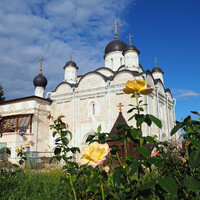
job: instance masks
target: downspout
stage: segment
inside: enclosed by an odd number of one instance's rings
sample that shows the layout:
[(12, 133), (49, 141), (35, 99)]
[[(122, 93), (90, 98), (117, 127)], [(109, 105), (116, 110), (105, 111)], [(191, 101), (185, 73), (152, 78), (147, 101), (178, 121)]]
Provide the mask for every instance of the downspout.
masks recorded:
[(72, 142), (72, 146), (75, 146), (75, 88), (74, 87), (72, 88), (73, 92), (73, 135)]
[(108, 104), (109, 118), (109, 130), (111, 130), (111, 111), (110, 98), (110, 81), (108, 81)]
[[(37, 109), (38, 109), (37, 118), (37, 124), (36, 137), (36, 141), (35, 145), (36, 143), (36, 148), (35, 148), (37, 155), (36, 153), (37, 157), (36, 156), (37, 161), (38, 165), (39, 165), (38, 158), (38, 137), (39, 123), (39, 108), (41, 104), (38, 104)], [(39, 166), (38, 166), (38, 167), (39, 167)]]
[(48, 98), (48, 96), (51, 95), (52, 92), (47, 92), (46, 97), (47, 100)]
[(167, 114), (168, 128), (168, 135), (169, 139), (171, 139), (170, 132), (170, 125), (169, 112), (168, 103), (168, 99), (169, 97), (167, 93), (167, 100), (166, 105), (167, 103), (166, 107), (167, 105)]
[[(156, 92), (157, 102), (157, 109), (158, 119), (160, 119), (160, 115), (159, 106), (159, 89), (160, 89), (157, 85), (156, 89), (157, 88)], [(161, 130), (159, 127), (159, 140), (162, 141), (162, 137)]]
[[(176, 100), (177, 99), (173, 98), (173, 106), (174, 104), (173, 108), (174, 120), (174, 127), (176, 124), (176, 117), (175, 112)], [(175, 140), (177, 140), (177, 134), (175, 134)]]
[[(147, 110), (147, 114), (149, 114), (149, 99), (148, 95), (145, 95), (146, 97)], [(148, 131), (148, 136), (152, 135), (151, 134), (151, 131), (149, 126), (147, 125), (146, 124)], [(147, 75), (145, 74), (144, 73), (143, 77), (146, 82), (146, 79)]]

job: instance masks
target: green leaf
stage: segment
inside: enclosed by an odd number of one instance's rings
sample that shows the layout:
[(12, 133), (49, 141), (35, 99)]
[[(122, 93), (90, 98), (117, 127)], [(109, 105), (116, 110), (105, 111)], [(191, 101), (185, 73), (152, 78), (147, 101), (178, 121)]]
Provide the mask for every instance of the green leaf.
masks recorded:
[(95, 136), (96, 135), (89, 135), (86, 140), (86, 143), (91, 141)]
[(51, 157), (50, 161), (49, 159), (49, 163), (50, 165), (55, 157), (53, 155), (53, 157)]
[(130, 170), (129, 174), (127, 175), (131, 178), (138, 170), (139, 164), (138, 162), (136, 163), (131, 164), (129, 168)]
[(62, 138), (62, 142), (66, 147), (69, 143), (69, 142), (68, 138), (64, 137), (66, 138)]
[(127, 113), (131, 113), (132, 111), (136, 109), (137, 108), (132, 108), (128, 110)]
[(190, 153), (189, 158), (189, 163), (192, 169), (193, 169), (199, 166), (200, 164), (200, 150), (198, 149), (199, 150), (194, 150)]
[(95, 172), (92, 177), (91, 181), (90, 181), (89, 185), (92, 186), (98, 182), (98, 173)]
[(22, 165), (24, 162), (24, 160), (19, 160), (19, 164)]
[(52, 134), (54, 138), (57, 133), (55, 130)]
[(56, 155), (60, 154), (61, 153), (61, 149), (62, 148), (59, 147), (55, 148), (54, 153)]
[(200, 116), (200, 113), (195, 111), (191, 111), (191, 113), (195, 114)]
[(113, 183), (115, 187), (118, 187), (120, 185), (121, 179), (121, 171), (122, 170), (118, 169), (114, 172), (113, 177)]
[(73, 147), (72, 146), (71, 151), (74, 155), (77, 151), (78, 152), (80, 153), (80, 149), (77, 147)]
[(132, 155), (126, 155), (126, 159), (132, 162), (136, 163), (137, 162)]
[(133, 116), (131, 116), (128, 120), (128, 121), (132, 120), (135, 116), (134, 114)]
[(174, 195), (177, 195), (178, 187), (178, 185), (175, 180), (172, 176), (173, 175), (169, 175), (169, 176), (164, 177), (158, 180), (160, 186), (167, 192)]
[(72, 132), (68, 131), (68, 133), (70, 136), (70, 140), (71, 140), (73, 136), (72, 137)]
[(54, 157), (59, 161), (60, 161), (62, 157), (57, 155)]
[(152, 157), (147, 159), (147, 163), (152, 164), (154, 164), (156, 167), (161, 168), (163, 167), (162, 161), (158, 158)]
[(150, 114), (148, 115), (151, 120), (156, 124), (158, 128), (162, 128), (162, 125), (161, 120), (160, 120), (154, 116)]
[(142, 136), (142, 133), (140, 129), (132, 128), (130, 132), (131, 136), (135, 139), (137, 139), (141, 134)]
[(61, 131), (61, 136), (64, 137), (67, 135), (67, 131)]
[(183, 180), (183, 185), (189, 189), (190, 190), (196, 193), (200, 188), (200, 181), (196, 179), (193, 177), (188, 177)]
[(142, 147), (138, 146), (137, 148), (140, 153), (145, 156), (149, 156), (150, 154), (150, 153), (147, 147), (145, 146), (140, 146)]
[(184, 124), (184, 122), (178, 122), (174, 128), (172, 129), (170, 134), (171, 134), (172, 137), (181, 127), (182, 129), (182, 127)]
[(137, 119), (136, 125), (137, 127), (141, 126), (141, 124), (145, 121), (145, 117), (146, 116), (142, 115)]
[(142, 185), (137, 189), (141, 191), (151, 188), (152, 190), (152, 187), (156, 184), (156, 180), (154, 179), (153, 179), (148, 182), (146, 183), (145, 181), (144, 185)]
[(152, 144), (155, 144), (156, 142), (154, 138), (150, 136), (146, 136), (145, 138), (144, 136), (145, 141), (146, 141)]
[(145, 122), (149, 125), (147, 126), (151, 126), (152, 122), (148, 115), (145, 117)]
[(141, 107), (137, 107), (137, 108), (139, 111), (143, 111), (145, 110)]
[(12, 164), (13, 167), (18, 168), (20, 167), (16, 164)]
[(101, 131), (101, 124), (97, 129), (97, 133), (100, 133)]
[(192, 139), (191, 140), (192, 144), (196, 147), (200, 149), (200, 142), (196, 140)]

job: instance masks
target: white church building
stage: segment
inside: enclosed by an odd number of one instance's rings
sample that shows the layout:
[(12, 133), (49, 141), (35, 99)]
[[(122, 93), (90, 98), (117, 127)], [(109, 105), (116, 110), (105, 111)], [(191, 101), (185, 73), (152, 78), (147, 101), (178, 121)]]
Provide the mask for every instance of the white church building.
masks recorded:
[(85, 144), (86, 139), (88, 135), (96, 131), (100, 124), (103, 132), (110, 132), (119, 114), (119, 110), (117, 106), (121, 103), (123, 104), (122, 113), (128, 124), (135, 126), (135, 120), (128, 121), (131, 115), (127, 113), (130, 104), (136, 103), (135, 99), (124, 93), (123, 88), (128, 80), (139, 79), (143, 79), (154, 89), (151, 94), (146, 96), (142, 95), (143, 103), (147, 104), (144, 108), (144, 113), (152, 114), (162, 121), (162, 129), (157, 128), (154, 124), (149, 128), (146, 124), (142, 127), (144, 135), (155, 136), (161, 141), (170, 139), (174, 140), (178, 139), (178, 136), (170, 137), (170, 132), (175, 123), (174, 106), (174, 101), (170, 89), (166, 89), (164, 85), (163, 71), (157, 65), (151, 70), (144, 70), (139, 63), (139, 51), (135, 46), (131, 44), (131, 37), (129, 44), (117, 39), (117, 31), (115, 39), (107, 44), (104, 57), (105, 61), (105, 67), (99, 68), (94, 71), (91, 71), (82, 76), (78, 76), (78, 66), (72, 59), (64, 65), (63, 70), (64, 81), (55, 87), (55, 91), (47, 92), (47, 98), (44, 97), (47, 80), (42, 73), (42, 58), (41, 62), (40, 74), (34, 78), (35, 94), (31, 96), (5, 101), (0, 104), (0, 115), (4, 126), (1, 131), (0, 144), (0, 148), (5, 147), (10, 151), (9, 156), (9, 161), (16, 161), (17, 155), (15, 148), (20, 146), (24, 140), (30, 142), (29, 151), (37, 153), (37, 157), (46, 157), (50, 156), (54, 146), (52, 132), (49, 127), (52, 121), (46, 118), (50, 115), (56, 118), (61, 115), (65, 117), (61, 119), (68, 124), (70, 131), (74, 134), (70, 145), (80, 147)]

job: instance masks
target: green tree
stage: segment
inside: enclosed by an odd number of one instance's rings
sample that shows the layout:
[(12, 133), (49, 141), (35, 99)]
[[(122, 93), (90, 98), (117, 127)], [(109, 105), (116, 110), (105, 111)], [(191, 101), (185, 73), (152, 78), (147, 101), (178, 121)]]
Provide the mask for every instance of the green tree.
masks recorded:
[(3, 97), (4, 94), (2, 85), (0, 85), (0, 102), (5, 100), (5, 97)]

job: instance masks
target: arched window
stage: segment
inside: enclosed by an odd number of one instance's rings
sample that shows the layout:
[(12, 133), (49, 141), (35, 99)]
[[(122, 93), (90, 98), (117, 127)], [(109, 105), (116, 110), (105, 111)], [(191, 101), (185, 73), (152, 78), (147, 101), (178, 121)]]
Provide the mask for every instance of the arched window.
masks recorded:
[(92, 101), (90, 104), (90, 112), (92, 116), (94, 116), (96, 112), (96, 106), (95, 102)]
[(93, 102), (92, 107), (92, 114), (95, 115), (95, 104)]
[(113, 58), (111, 58), (111, 68), (113, 68)]

